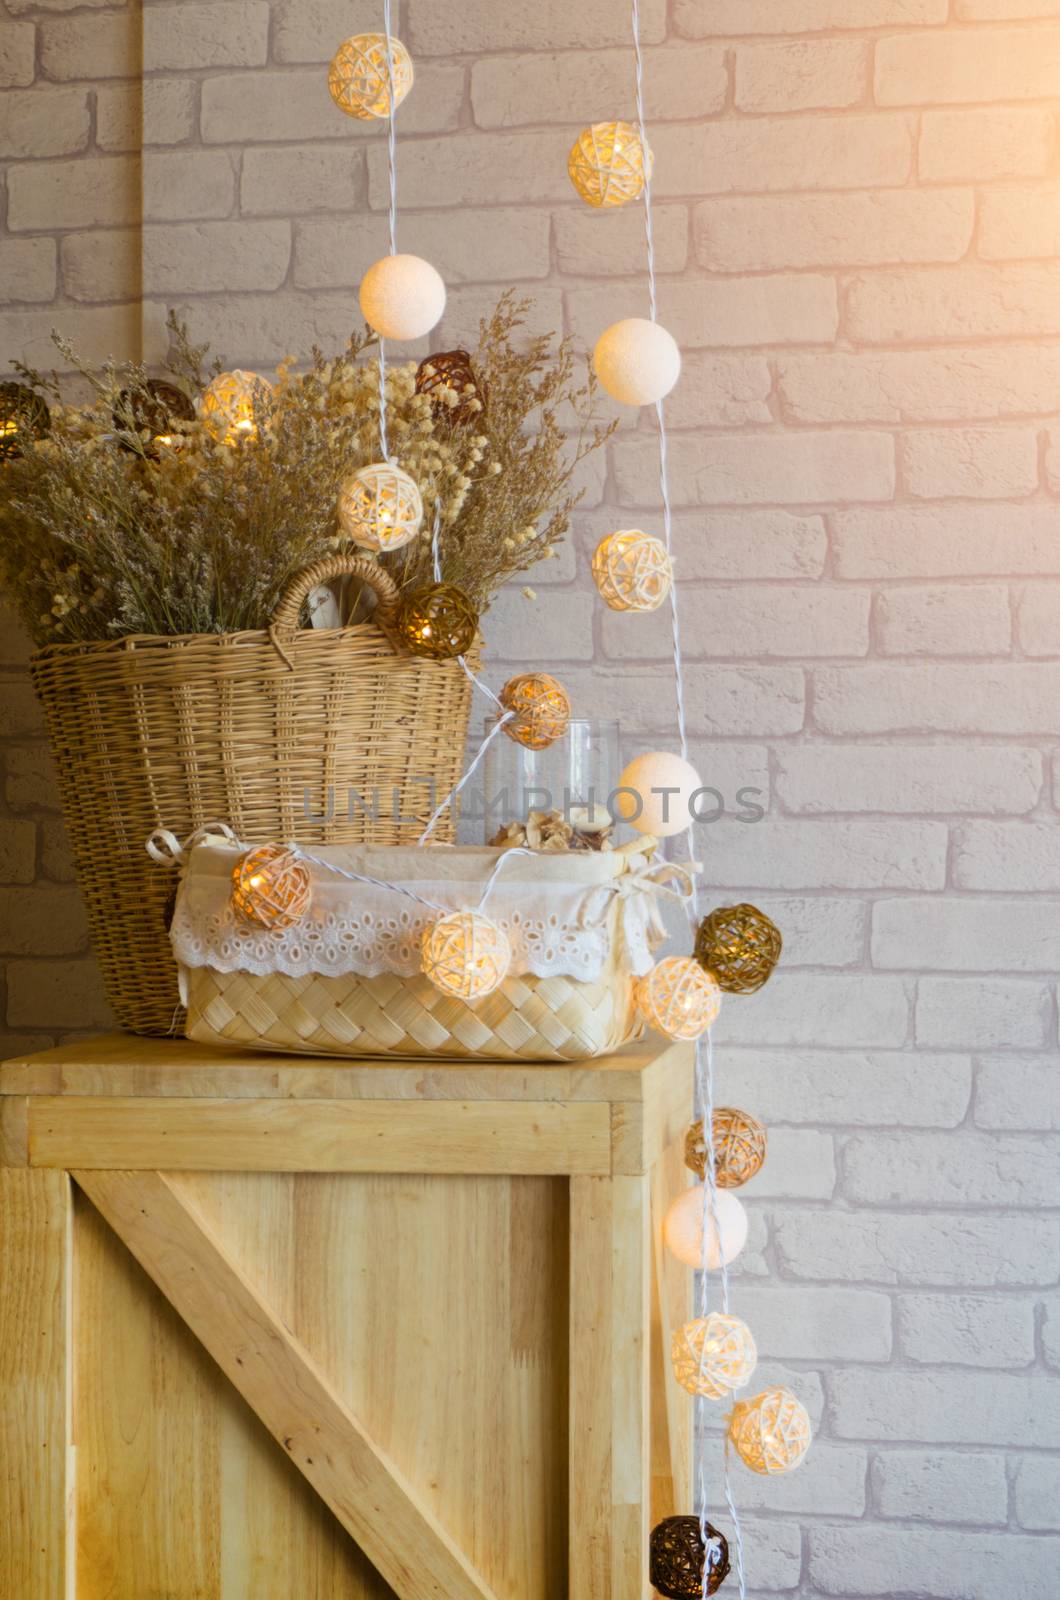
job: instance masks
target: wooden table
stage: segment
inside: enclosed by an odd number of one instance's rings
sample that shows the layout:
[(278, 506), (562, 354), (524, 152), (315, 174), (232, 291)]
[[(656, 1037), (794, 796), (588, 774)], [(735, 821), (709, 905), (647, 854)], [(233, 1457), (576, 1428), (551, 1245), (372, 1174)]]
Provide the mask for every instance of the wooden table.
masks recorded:
[(0, 1075), (0, 1600), (428, 1600), (645, 1600), (648, 1532), (657, 1517), (689, 1509), (690, 1404), (669, 1376), (670, 1330), (688, 1314), (689, 1274), (661, 1251), (660, 1216), (685, 1181), (680, 1145), (691, 1112), (691, 1051), (657, 1044), (574, 1065), (350, 1061), (223, 1053), (189, 1043), (114, 1035), (6, 1062)]

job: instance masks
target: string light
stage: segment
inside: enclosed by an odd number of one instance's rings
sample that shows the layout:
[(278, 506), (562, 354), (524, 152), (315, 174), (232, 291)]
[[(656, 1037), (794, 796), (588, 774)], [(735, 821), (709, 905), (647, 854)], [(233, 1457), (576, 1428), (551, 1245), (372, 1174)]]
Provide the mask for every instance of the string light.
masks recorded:
[[(706, 1185), (697, 1184), (687, 1189), (673, 1201), (664, 1218), (663, 1234), (666, 1245), (676, 1259), (693, 1268), (704, 1266), (711, 1271), (726, 1266), (742, 1251), (748, 1235), (748, 1217), (745, 1209), (735, 1195), (720, 1190), (711, 1198)], [(704, 1209), (708, 1212), (707, 1225), (704, 1230)]]
[(420, 490), (411, 476), (400, 468), (384, 462), (366, 466), (345, 479), (340, 487), (337, 514), (342, 531), (357, 545), (369, 551), (386, 553), (402, 548), (418, 535), (423, 519), (423, 504)]
[(684, 1325), (675, 1333), (672, 1344), (671, 1359), (676, 1381), (690, 1393), (716, 1399), (744, 1386), (753, 1374), (758, 1359), (755, 1343), (748, 1326), (741, 1319), (719, 1312), (711, 1312)]
[(490, 994), (503, 982), (511, 962), (511, 951), (508, 937), (502, 928), (481, 912), (457, 911), (441, 917), (424, 931), (422, 949), (422, 970), (432, 983), (444, 993), (468, 1000), (481, 998)]
[(213, 436), (232, 445), (258, 437), (260, 420), (270, 409), (274, 388), (267, 379), (253, 372), (236, 369), (218, 375), (209, 384), (202, 397), (201, 410), (203, 423)]

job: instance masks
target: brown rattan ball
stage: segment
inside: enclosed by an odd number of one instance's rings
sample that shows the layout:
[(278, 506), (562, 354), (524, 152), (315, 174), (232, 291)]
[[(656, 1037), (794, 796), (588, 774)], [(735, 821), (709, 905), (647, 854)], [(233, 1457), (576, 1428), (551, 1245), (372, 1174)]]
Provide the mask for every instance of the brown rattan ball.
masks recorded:
[(504, 732), (516, 742), (531, 750), (542, 750), (563, 737), (569, 727), (571, 708), (567, 692), (555, 678), (544, 672), (515, 676), (505, 684), (499, 695), (502, 706), (516, 715), (504, 725)]
[[(741, 1186), (755, 1176), (764, 1164), (767, 1148), (766, 1128), (755, 1118), (742, 1110), (722, 1106), (714, 1111), (712, 1121), (715, 1173), (715, 1181), (720, 1188), (733, 1188)], [(706, 1154), (703, 1135), (703, 1120), (699, 1119), (687, 1131), (685, 1147), (685, 1165), (702, 1180), (706, 1177)]]
[(26, 438), (41, 439), (50, 432), (50, 412), (44, 399), (28, 386), (14, 382), (2, 382), (0, 386), (0, 461), (14, 459), (22, 454), (22, 444)]
[(135, 445), (129, 439), (130, 425), (142, 438), (146, 454), (157, 455), (159, 447), (169, 442), (177, 423), (195, 421), (195, 407), (190, 398), (179, 388), (163, 380), (148, 379), (142, 389), (123, 389), (119, 396), (119, 407), (113, 414), (113, 423), (119, 434), (119, 442), (124, 449), (137, 453)]
[(448, 660), (467, 653), (476, 637), (479, 620), (474, 605), (464, 591), (452, 584), (432, 583), (413, 589), (402, 596), (392, 630), (394, 637), (412, 655), (437, 660)]
[[(649, 1574), (652, 1586), (669, 1600), (701, 1600), (706, 1555), (698, 1516), (683, 1515), (666, 1518), (653, 1529), (650, 1537)], [(728, 1545), (723, 1535), (708, 1522), (707, 1533), (712, 1552), (712, 1563), (708, 1574), (707, 1595), (714, 1595), (730, 1572)]]
[(415, 392), (431, 396), (433, 415), (454, 425), (463, 425), (484, 414), (486, 406), (486, 387), (477, 379), (467, 350), (459, 349), (430, 355), (420, 364), (415, 377)]
[(720, 987), (727, 993), (752, 993), (761, 988), (770, 977), (781, 955), (782, 937), (774, 923), (753, 905), (745, 903), (730, 907), (718, 907), (702, 920), (696, 937), (695, 954), (701, 965), (714, 975)]
[(311, 895), (311, 882), (308, 866), (295, 853), (278, 844), (268, 844), (245, 851), (233, 868), (231, 901), (234, 911), (242, 920), (271, 931), (281, 931), (299, 922), (308, 909)]

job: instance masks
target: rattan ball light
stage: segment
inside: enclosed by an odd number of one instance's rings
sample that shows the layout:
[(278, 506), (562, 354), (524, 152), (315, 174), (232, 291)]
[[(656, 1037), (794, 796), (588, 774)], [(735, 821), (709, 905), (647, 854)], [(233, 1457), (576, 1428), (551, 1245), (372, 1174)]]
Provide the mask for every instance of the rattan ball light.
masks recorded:
[(235, 369), (216, 376), (204, 392), (201, 404), (202, 419), (208, 431), (217, 438), (234, 443), (257, 436), (261, 419), (271, 405), (273, 388), (269, 381), (254, 372)]
[(408, 473), (386, 461), (363, 467), (345, 479), (340, 487), (337, 509), (338, 520), (344, 534), (361, 548), (374, 552), (387, 553), (401, 548), (415, 538), (421, 528), (423, 517), (423, 502), (418, 486)]
[(671, 1039), (686, 1041), (700, 1037), (716, 1019), (721, 1005), (721, 993), (716, 983), (692, 957), (664, 957), (637, 983), (636, 1000), (645, 1021)]
[(620, 120), (593, 124), (580, 133), (569, 153), (568, 172), (576, 193), (590, 205), (600, 208), (620, 206), (642, 194), (645, 182), (645, 153), (647, 157), (647, 176), (651, 174), (653, 159), (650, 149), (645, 151), (638, 129), (628, 122)]
[(504, 709), (515, 713), (514, 717), (503, 725), (505, 733), (516, 742), (531, 750), (542, 750), (563, 737), (569, 725), (571, 709), (568, 693), (555, 678), (544, 672), (513, 677), (502, 688), (499, 697)]
[[(667, 1247), (677, 1260), (698, 1270), (703, 1264), (705, 1185), (697, 1184), (685, 1190), (672, 1202), (664, 1218), (663, 1235)], [(748, 1219), (746, 1210), (737, 1198), (729, 1192), (715, 1190), (713, 1205), (708, 1204), (706, 1210), (706, 1265), (711, 1271), (735, 1259), (747, 1241)]]
[(443, 582), (428, 584), (415, 588), (402, 596), (391, 634), (411, 655), (437, 660), (447, 660), (465, 654), (474, 642), (478, 628), (478, 615), (470, 598), (457, 586)]
[(136, 446), (128, 442), (130, 423), (142, 440), (145, 452), (156, 456), (160, 449), (173, 442), (175, 424), (194, 421), (195, 415), (194, 405), (185, 392), (165, 380), (149, 379), (138, 389), (123, 389), (119, 395), (119, 406), (113, 414), (114, 425), (119, 431), (119, 441), (125, 449), (135, 453)]
[(629, 318), (612, 325), (599, 338), (594, 349), (593, 366), (601, 385), (610, 396), (621, 403), (638, 406), (655, 403), (665, 397), (675, 385), (680, 374), (681, 360), (678, 346), (670, 333), (653, 320)]
[(26, 439), (43, 439), (50, 432), (50, 411), (44, 399), (29, 386), (15, 382), (2, 382), (0, 386), (0, 461), (13, 460), (22, 454), (22, 447)]
[(385, 256), (369, 267), (362, 279), (359, 292), (359, 303), (366, 321), (380, 337), (397, 340), (414, 340), (429, 333), (442, 317), (446, 302), (445, 285), (437, 270), (427, 261), (416, 255), (401, 253)]
[(691, 1394), (719, 1399), (744, 1386), (753, 1374), (757, 1361), (756, 1345), (748, 1327), (741, 1319), (719, 1312), (712, 1312), (683, 1325), (674, 1335), (671, 1353), (672, 1366), (676, 1381)]
[(267, 844), (249, 850), (242, 855), (233, 868), (231, 901), (235, 913), (244, 921), (270, 931), (281, 931), (298, 923), (308, 910), (311, 897), (311, 881), (308, 866), (297, 854), (279, 844)]
[(751, 904), (742, 903), (732, 907), (718, 907), (702, 920), (696, 937), (695, 954), (700, 963), (715, 976), (721, 988), (728, 993), (752, 993), (761, 988), (775, 969), (782, 951), (782, 936), (771, 919)]
[(415, 378), (416, 393), (430, 395), (434, 416), (453, 425), (463, 425), (484, 412), (486, 405), (486, 388), (477, 379), (467, 350), (459, 349), (430, 355), (418, 367)]
[(469, 911), (456, 911), (443, 916), (424, 931), (422, 946), (422, 970), (441, 992), (467, 1000), (481, 998), (493, 992), (505, 978), (512, 957), (508, 936), (500, 926), (481, 913)]
[(735, 1404), (729, 1422), (729, 1438), (744, 1463), (755, 1472), (767, 1475), (783, 1473), (800, 1465), (812, 1440), (812, 1431), (809, 1416), (801, 1402), (787, 1388), (777, 1387), (763, 1391), (752, 1398)]
[(649, 612), (658, 608), (669, 594), (673, 576), (671, 560), (662, 541), (637, 529), (618, 531), (605, 537), (597, 547), (592, 560), (592, 577), (607, 606), (616, 611)]
[(649, 1580), (654, 1589), (668, 1600), (702, 1600), (704, 1570), (707, 1574), (707, 1596), (715, 1594), (730, 1572), (728, 1544), (723, 1535), (708, 1522), (706, 1528), (710, 1552), (709, 1566), (698, 1517), (685, 1515), (666, 1518), (651, 1531), (649, 1551)]
[(390, 35), (388, 59), (387, 36), (378, 32), (352, 36), (341, 44), (330, 65), (328, 77), (329, 90), (336, 105), (346, 114), (365, 120), (385, 118), (390, 115), (390, 60), (393, 64), (394, 108), (400, 106), (413, 84), (414, 68), (406, 47), (394, 36)]
[[(767, 1136), (765, 1127), (749, 1113), (730, 1107), (719, 1107), (713, 1112), (712, 1123), (715, 1181), (720, 1188), (738, 1188), (756, 1175), (763, 1165), (767, 1150)], [(685, 1165), (702, 1179), (706, 1171), (703, 1119), (699, 1119), (687, 1131), (685, 1147)]]

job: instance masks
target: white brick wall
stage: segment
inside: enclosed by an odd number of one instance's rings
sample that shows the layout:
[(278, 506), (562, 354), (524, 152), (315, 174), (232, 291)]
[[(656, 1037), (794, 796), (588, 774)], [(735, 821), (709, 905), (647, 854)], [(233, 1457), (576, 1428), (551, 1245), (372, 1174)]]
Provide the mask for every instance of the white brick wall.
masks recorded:
[[(1060, 0), (641, 0), (656, 186), (660, 312), (686, 350), (683, 378), (668, 405), (694, 757), (731, 812), (702, 835), (712, 899), (755, 898), (786, 931), (786, 970), (757, 998), (728, 1001), (716, 1031), (720, 1094), (770, 1123), (771, 1158), (747, 1195), (753, 1229), (735, 1287), (763, 1348), (763, 1375), (798, 1387), (820, 1432), (805, 1468), (779, 1483), (740, 1477), (753, 1596), (1056, 1600), (1059, 1581), (1060, 1277), (1056, 972), (1060, 956), (1060, 176), (1056, 156)], [(158, 353), (165, 305), (176, 302), (228, 362), (250, 365), (346, 337), (361, 269), (385, 248), (386, 158), (381, 134), (333, 111), (321, 70), (343, 33), (380, 25), (368, 0), (148, 0), (143, 8), (104, 0), (0, 0), (0, 354), (49, 362), (48, 329), (61, 325), (94, 355)], [(607, 320), (644, 311), (642, 218), (635, 209), (600, 217), (578, 205), (565, 179), (566, 150), (583, 121), (632, 112), (627, 7), (612, 0), (399, 0), (400, 30), (417, 60), (417, 85), (400, 118), (401, 243), (435, 260), (452, 289), (441, 341), (471, 336), (483, 307), (512, 281), (537, 297), (536, 321), (590, 341)], [(600, 535), (632, 517), (657, 526), (656, 453), (650, 418), (626, 415), (606, 461), (591, 465), (571, 549), (534, 579), (541, 602), (506, 594), (491, 616), (491, 671), (554, 660), (581, 709), (614, 712), (637, 743), (673, 740), (666, 618), (615, 618), (593, 600), (587, 556)], [(21, 1049), (105, 1022), (17, 632), (1, 645), (0, 940), (7, 1044)], [(762, 789), (769, 814), (755, 826), (731, 818), (737, 788)]]

